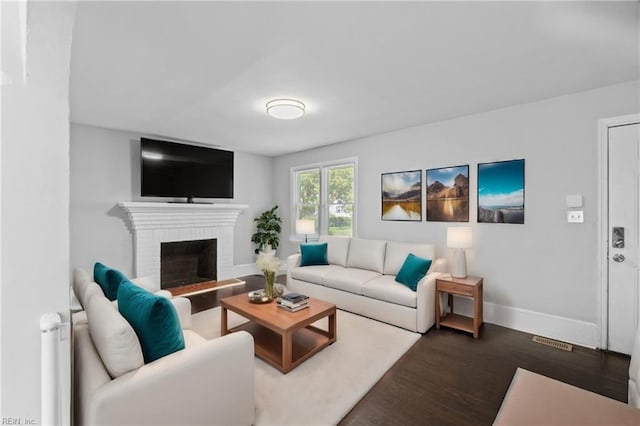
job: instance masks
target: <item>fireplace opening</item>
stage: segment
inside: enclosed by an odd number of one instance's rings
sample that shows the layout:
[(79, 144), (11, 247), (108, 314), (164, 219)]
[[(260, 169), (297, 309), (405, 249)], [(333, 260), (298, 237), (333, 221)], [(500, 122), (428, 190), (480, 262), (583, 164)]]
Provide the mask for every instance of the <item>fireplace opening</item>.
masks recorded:
[(180, 241), (178, 242), (165, 242), (161, 243), (161, 257), (160, 268), (161, 288), (166, 289), (178, 287), (191, 284), (215, 280), (217, 279), (217, 239), (208, 239), (206, 240)]

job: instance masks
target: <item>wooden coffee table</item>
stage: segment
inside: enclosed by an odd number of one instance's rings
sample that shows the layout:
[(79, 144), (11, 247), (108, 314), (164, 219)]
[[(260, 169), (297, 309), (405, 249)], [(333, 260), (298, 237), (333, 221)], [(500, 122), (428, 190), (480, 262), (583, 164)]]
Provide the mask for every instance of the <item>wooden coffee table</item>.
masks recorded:
[[(259, 357), (285, 374), (319, 351), (336, 341), (336, 305), (313, 298), (309, 299), (310, 307), (296, 312), (290, 312), (278, 307), (275, 301), (265, 304), (258, 304), (250, 303), (246, 293), (221, 299), (221, 336), (237, 331), (244, 330), (253, 335), (254, 341), (255, 355)], [(227, 315), (228, 309), (250, 320), (246, 323), (228, 330)], [(328, 316), (328, 332), (311, 325), (315, 322)]]

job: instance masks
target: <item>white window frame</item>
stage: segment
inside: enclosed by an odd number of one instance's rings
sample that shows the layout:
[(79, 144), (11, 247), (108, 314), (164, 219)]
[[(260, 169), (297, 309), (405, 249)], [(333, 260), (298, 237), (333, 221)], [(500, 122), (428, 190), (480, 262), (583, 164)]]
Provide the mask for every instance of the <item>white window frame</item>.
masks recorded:
[(357, 237), (358, 181), (358, 161), (357, 157), (350, 157), (341, 159), (295, 166), (290, 168), (290, 241), (304, 241), (304, 235), (296, 234), (296, 226), (298, 203), (298, 190), (297, 173), (307, 170), (320, 169), (320, 197), (319, 220), (320, 225), (319, 234), (309, 235), (308, 238), (312, 240), (317, 240), (320, 235), (328, 235), (328, 222), (329, 216), (328, 193), (328, 169), (344, 166), (353, 166), (354, 171), (353, 186), (353, 192), (352, 237)]

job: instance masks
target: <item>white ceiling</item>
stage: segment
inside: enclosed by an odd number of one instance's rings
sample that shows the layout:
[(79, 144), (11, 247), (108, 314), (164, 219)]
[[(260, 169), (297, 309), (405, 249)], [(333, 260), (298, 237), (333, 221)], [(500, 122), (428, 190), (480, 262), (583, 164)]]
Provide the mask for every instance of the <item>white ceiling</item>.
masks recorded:
[[(81, 2), (78, 7), (72, 52), (71, 111), (73, 122), (126, 130), (269, 155), (278, 155), (365, 136), (638, 79), (638, 3), (634, 2), (437, 2), (388, 2)], [(277, 120), (266, 115), (264, 105), (268, 99), (291, 96), (307, 104), (307, 113), (299, 120)]]

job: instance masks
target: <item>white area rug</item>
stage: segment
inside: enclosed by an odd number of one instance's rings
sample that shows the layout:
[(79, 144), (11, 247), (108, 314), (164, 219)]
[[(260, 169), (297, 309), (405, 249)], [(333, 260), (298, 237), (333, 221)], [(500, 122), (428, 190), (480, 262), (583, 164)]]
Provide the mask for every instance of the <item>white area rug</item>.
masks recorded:
[[(400, 357), (419, 339), (421, 335), (396, 327), (339, 310), (337, 314), (337, 341), (313, 356), (286, 375), (255, 357), (256, 425), (336, 425)], [(208, 339), (220, 336), (220, 307), (198, 313), (193, 316), (193, 330)], [(244, 323), (245, 319), (230, 312), (229, 327)], [(316, 326), (327, 329), (327, 318), (318, 322)]]

